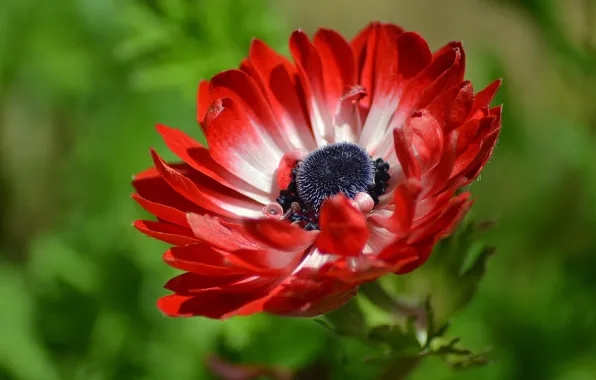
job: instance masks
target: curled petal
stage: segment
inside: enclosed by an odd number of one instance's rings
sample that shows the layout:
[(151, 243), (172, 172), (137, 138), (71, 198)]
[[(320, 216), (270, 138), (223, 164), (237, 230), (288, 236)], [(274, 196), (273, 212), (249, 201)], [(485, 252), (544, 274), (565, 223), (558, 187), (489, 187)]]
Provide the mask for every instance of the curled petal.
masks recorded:
[(338, 104), (334, 119), (334, 124), (336, 129), (337, 139), (339, 141), (355, 142), (361, 129), (361, 120), (359, 108), (359, 101), (367, 95), (366, 90), (361, 86), (353, 86), (345, 93), (341, 97)]
[(263, 214), (264, 212), (265, 216), (273, 219), (280, 219), (284, 216), (283, 215), (284, 212), (282, 207), (279, 203), (275, 202), (272, 202), (268, 204), (263, 208)]

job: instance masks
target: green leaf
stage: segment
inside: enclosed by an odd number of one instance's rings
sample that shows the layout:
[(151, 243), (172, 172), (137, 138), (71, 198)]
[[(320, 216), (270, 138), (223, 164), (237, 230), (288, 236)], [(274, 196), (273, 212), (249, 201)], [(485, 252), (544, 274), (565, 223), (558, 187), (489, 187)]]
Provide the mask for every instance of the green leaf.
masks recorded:
[(364, 337), (367, 329), (365, 318), (360, 307), (357, 302), (356, 298), (352, 298), (346, 305), (325, 315), (324, 317), (327, 322), (333, 329), (337, 333), (341, 335), (348, 335), (358, 337)]
[[(439, 323), (436, 319), (431, 297), (426, 298), (424, 304), (414, 308), (404, 306), (397, 298), (392, 296), (377, 283), (363, 284), (362, 295), (380, 302), (387, 313), (394, 316), (393, 323), (370, 327), (365, 337), (359, 332), (350, 334), (377, 348), (375, 353), (366, 357), (364, 362), (383, 367), (387, 369), (386, 378), (402, 378), (419, 364), (425, 357), (432, 356), (441, 357), (450, 367), (461, 369), (486, 364), (488, 361), (484, 353), (477, 354), (459, 346), (460, 339), (446, 336), (449, 327), (448, 323)], [(474, 265), (461, 276), (473, 278), (479, 274), (488, 254), (483, 254), (475, 260)], [(336, 312), (341, 316), (341, 308)], [(347, 333), (355, 330), (346, 329)], [(360, 323), (358, 329), (363, 329)]]
[(387, 291), (387, 295), (383, 296), (378, 294), (369, 287), (364, 288), (364, 294), (387, 310), (394, 307), (394, 312), (403, 314), (420, 315), (420, 310), (425, 308), (429, 295), (433, 300), (433, 307), (434, 319), (438, 325), (443, 326), (454, 315), (463, 309), (469, 302), (475, 293), (485, 271), (487, 259), (495, 252), (494, 248), (485, 246), (482, 240), (483, 234), (495, 224), (491, 221), (465, 223), (452, 235), (437, 244), (430, 258), (426, 264), (409, 274), (396, 276), (387, 276), (380, 279), (378, 286)]
[(422, 348), (418, 339), (416, 329), (412, 329), (413, 323), (413, 319), (411, 319), (412, 323), (408, 323), (408, 327), (405, 329), (398, 325), (388, 325), (378, 326), (371, 329), (368, 335), (368, 339), (374, 342), (384, 343), (387, 344), (390, 349), (387, 353), (387, 355), (404, 357), (415, 356), (419, 354)]

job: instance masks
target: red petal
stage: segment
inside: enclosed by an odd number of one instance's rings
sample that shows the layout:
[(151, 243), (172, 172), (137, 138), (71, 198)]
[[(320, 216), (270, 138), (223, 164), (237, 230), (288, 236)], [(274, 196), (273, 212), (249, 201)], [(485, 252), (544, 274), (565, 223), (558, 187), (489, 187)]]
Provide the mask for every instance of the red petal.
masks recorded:
[(467, 211), (471, 205), (471, 202), (469, 201), (470, 193), (462, 193), (451, 200), (442, 214), (439, 215), (436, 219), (430, 220), (428, 224), (423, 227), (419, 227), (419, 230), (412, 234), (408, 240), (409, 243), (419, 242), (434, 237), (435, 241), (444, 237), (447, 236)]
[(303, 251), (313, 244), (318, 234), (317, 232), (307, 231), (284, 220), (264, 219), (245, 219), (244, 224), (246, 233), (265, 246), (279, 251), (292, 252)]
[(318, 51), (321, 58), (325, 84), (325, 88), (327, 95), (327, 99), (330, 109), (334, 109), (347, 88), (357, 84), (355, 65), (355, 57), (347, 41), (341, 35), (334, 31), (329, 29), (321, 29), (316, 32), (314, 39), (314, 44)]
[(314, 316), (334, 310), (346, 303), (350, 298), (356, 294), (357, 289), (352, 285), (345, 284), (333, 278), (323, 277), (318, 269), (306, 268), (294, 274), (275, 289), (263, 301), (262, 309), (270, 313), (289, 316)]
[(354, 86), (341, 96), (334, 118), (334, 123), (336, 130), (336, 139), (339, 141), (357, 141), (357, 136), (359, 135), (362, 128), (362, 121), (360, 113), (360, 100), (367, 96), (366, 90), (361, 86)]
[(474, 102), (472, 112), (476, 112), (478, 110), (483, 107), (489, 106), (496, 94), (498, 90), (502, 83), (502, 79), (498, 79), (491, 83), (484, 89), (477, 93), (474, 97)]
[(367, 98), (363, 99), (362, 106), (368, 109), (373, 101), (377, 90), (376, 86), (378, 81), (377, 76), (379, 72), (378, 59), (387, 53), (380, 46), (380, 40), (382, 35), (386, 36), (387, 40), (392, 41), (396, 41), (399, 35), (405, 31), (396, 25), (375, 22), (371, 24), (364, 29), (352, 40), (351, 45), (357, 61), (359, 76), (359, 82), (367, 91), (371, 95)]
[(351, 200), (346, 197), (341, 193), (325, 201), (322, 207), (319, 221), (321, 230), (317, 243), (317, 247), (321, 253), (328, 254), (334, 254), (342, 256), (358, 256), (360, 255), (369, 236), (366, 219), (362, 212), (353, 205)]
[(391, 217), (391, 225), (387, 228), (399, 237), (408, 235), (415, 215), (417, 200), (422, 188), (418, 181), (414, 179), (410, 179), (399, 186), (395, 191), (393, 202), (395, 203), (395, 210)]
[(410, 142), (414, 147), (417, 154), (417, 160), (420, 162), (422, 171), (426, 171), (436, 166), (440, 160), (443, 153), (444, 138), (441, 126), (433, 116), (428, 111), (424, 110), (420, 112), (417, 112), (411, 117), (407, 121), (403, 128), (407, 136), (411, 136)]
[(295, 80), (296, 69), (289, 60), (276, 52), (260, 40), (254, 39), (251, 44), (249, 52), (249, 59), (252, 75), (259, 84), (267, 99), (282, 129), (296, 149), (313, 150), (316, 146), (309, 126), (310, 122), (297, 91)]
[(434, 219), (444, 210), (456, 191), (461, 186), (453, 186), (435, 196), (427, 198), (417, 203), (416, 208), (416, 212), (414, 222), (414, 228), (428, 223), (430, 219)]
[(464, 79), (458, 80), (462, 74), (461, 70), (464, 55), (463, 50), (460, 45), (451, 44), (444, 47), (434, 54), (430, 63), (414, 78), (409, 81), (407, 86), (403, 91), (399, 104), (390, 124), (390, 128), (394, 128), (401, 127), (414, 110), (423, 108), (427, 105), (438, 95), (447, 88), (455, 85), (461, 83)]
[(185, 212), (169, 206), (150, 201), (142, 197), (138, 194), (132, 194), (132, 198), (147, 211), (157, 217), (186, 228), (190, 227), (186, 220), (186, 216)]
[(261, 133), (268, 135), (282, 151), (292, 149), (293, 147), (288, 140), (286, 135), (280, 126), (262, 92), (253, 78), (246, 73), (240, 70), (229, 70), (220, 73), (213, 77), (210, 84), (210, 94), (213, 99), (229, 98), (236, 104), (245, 111), (247, 116), (254, 128), (259, 129)]
[(189, 295), (193, 293), (199, 293), (209, 289), (226, 287), (226, 286), (237, 282), (247, 278), (246, 276), (241, 275), (219, 276), (203, 276), (192, 273), (184, 273), (169, 280), (164, 287), (164, 288), (179, 294), (184, 294)]
[(276, 297), (272, 297), (264, 306), (264, 310), (271, 313), (287, 316), (298, 317), (313, 317), (328, 313), (339, 308), (344, 305), (353, 297), (357, 294), (357, 287), (353, 287), (346, 290), (330, 292), (324, 295), (313, 296), (309, 294), (305, 295), (296, 295), (294, 288), (288, 288), (287, 293), (283, 293)]
[(419, 179), (421, 175), (421, 169), (420, 164), (415, 156), (411, 146), (411, 138), (406, 137), (406, 131), (400, 127), (393, 130), (395, 149), (398, 159), (406, 178), (411, 179)]
[(439, 163), (429, 171), (424, 174), (421, 181), (423, 189), (422, 198), (425, 198), (433, 195), (448, 187), (449, 183), (448, 181), (450, 177), (456, 161), (457, 133), (452, 133), (450, 136), (450, 141), (447, 142), (443, 151), (444, 153)]
[(192, 176), (186, 176), (179, 171), (165, 163), (152, 148), (151, 152), (155, 166), (167, 183), (180, 194), (204, 208), (227, 217), (238, 218), (238, 215), (249, 216), (260, 216), (262, 213), (262, 205), (243, 196), (204, 176), (197, 172)]
[[(194, 212), (205, 213), (205, 210), (182, 196), (169, 186), (160, 175), (156, 168), (153, 167), (145, 171), (134, 176), (132, 184), (139, 196), (150, 202), (167, 206), (185, 212)], [(171, 166), (183, 173), (193, 170), (186, 164), (172, 164)]]
[(201, 215), (192, 213), (188, 213), (186, 216), (194, 235), (199, 239), (216, 248), (232, 251), (243, 249), (254, 249), (258, 248), (255, 244), (247, 239), (241, 232), (241, 225), (235, 225), (228, 223), (223, 223), (219, 218), (209, 215)]
[(465, 173), (476, 170), (479, 164), (483, 162), (482, 167), (486, 162), (491, 154), (497, 139), (500, 126), (500, 116), (490, 116), (479, 120), (477, 134), (464, 152), (458, 156), (454, 167), (450, 177), (454, 178), (459, 175), (464, 175), (471, 179), (476, 177)]
[(169, 316), (176, 317), (202, 316), (217, 319), (223, 318), (227, 314), (232, 313), (237, 309), (265, 295), (260, 293), (227, 294), (219, 291), (211, 290), (193, 296), (171, 295), (160, 298), (157, 303), (158, 308), (164, 313)]
[(445, 134), (461, 125), (468, 117), (472, 109), (473, 103), (473, 87), (469, 81), (465, 81), (459, 85), (448, 90), (435, 99), (428, 107), (428, 109), (443, 127)]
[[(377, 40), (378, 30), (378, 23), (372, 23), (360, 32), (350, 43), (355, 55), (358, 68), (359, 78), (359, 82), (370, 94), (374, 90), (375, 74), (374, 70)], [(363, 99), (362, 104), (364, 108), (369, 109), (371, 101), (370, 95), (367, 99)]]
[(242, 194), (252, 198), (264, 204), (271, 200), (269, 194), (259, 190), (231, 174), (216, 162), (212, 158), (207, 148), (188, 136), (182, 131), (162, 125), (157, 125), (157, 129), (169, 149), (181, 159), (187, 163), (196, 170), (214, 180)]
[(401, 34), (397, 40), (399, 56), (399, 70), (402, 76), (407, 79), (415, 76), (425, 67), (431, 62), (432, 54), (427, 43), (419, 34), (412, 32), (406, 32)]
[(175, 268), (203, 275), (210, 276), (232, 275), (236, 274), (255, 275), (277, 276), (292, 270), (296, 261), (296, 255), (290, 255), (276, 252), (261, 250), (241, 250), (232, 252), (216, 249), (206, 244), (202, 243), (170, 248), (166, 253), (163, 258), (166, 263)]
[(133, 226), (143, 233), (149, 236), (170, 244), (182, 246), (188, 244), (196, 243), (198, 240), (193, 237), (192, 233), (189, 229), (174, 225), (160, 222), (138, 220), (133, 223)]
[(212, 103), (212, 99), (209, 94), (209, 82), (204, 80), (200, 82), (197, 94), (197, 120), (200, 125), (204, 128), (205, 121), (205, 117)]
[(330, 112), (334, 111), (333, 107), (328, 104), (325, 89), (323, 69), (322, 65), (321, 58), (316, 48), (309, 40), (307, 35), (303, 31), (299, 30), (292, 33), (290, 40), (290, 51), (298, 69), (300, 80), (305, 93), (306, 104), (309, 110), (310, 118), (315, 139), (320, 146), (323, 138), (329, 141), (333, 141), (334, 137), (333, 127)]
[[(383, 254), (384, 256), (397, 258), (403, 258), (401, 262), (397, 261), (401, 264), (393, 267), (393, 272), (397, 274), (405, 274), (410, 272), (424, 264), (432, 252), (434, 245), (434, 240), (429, 240), (413, 245), (404, 245), (403, 242), (397, 242), (387, 247)], [(416, 261), (411, 259), (416, 256)]]
[(491, 134), (487, 139), (483, 141), (481, 150), (478, 154), (477, 159), (470, 167), (465, 176), (467, 180), (464, 185), (469, 183), (473, 181), (479, 174), (490, 158), (495, 147), (499, 135), (500, 129), (494, 132), (496, 133)]
[(447, 62), (452, 62), (447, 69), (442, 72), (431, 84), (422, 91), (417, 102), (417, 108), (423, 107), (430, 103), (437, 95), (446, 89), (456, 85), (462, 82), (465, 68), (465, 56), (464, 51), (460, 43), (453, 42), (447, 45), (435, 53), (436, 59), (433, 57), (433, 63), (428, 67), (432, 67), (435, 62), (442, 61), (441, 63), (437, 63), (436, 68), (440, 70)]
[(273, 185), (273, 175), (282, 156), (282, 153), (268, 134), (250, 120), (243, 107), (230, 99), (221, 99), (221, 107), (216, 108), (212, 117), (208, 115), (208, 120), (205, 134), (211, 155), (215, 161), (227, 170), (257, 188), (265, 192), (271, 192)]
[(206, 276), (250, 275), (249, 271), (243, 267), (233, 266), (231, 263), (221, 251), (215, 250), (211, 247), (202, 243), (200, 244), (191, 244), (179, 247), (173, 247), (164, 253), (163, 258), (164, 262), (174, 268)]
[(277, 175), (277, 184), (280, 189), (287, 189), (287, 188), (291, 182), (292, 177), (291, 170), (296, 166), (297, 162), (303, 158), (304, 152), (293, 151), (285, 154), (279, 164), (276, 175)]
[(386, 131), (392, 116), (392, 114), (399, 102), (399, 90), (403, 83), (400, 79), (400, 75), (398, 69), (398, 52), (397, 37), (389, 33), (385, 28), (379, 29), (379, 35), (377, 43), (377, 54), (375, 58), (375, 77), (374, 90), (369, 91), (372, 100), (368, 114), (359, 139), (360, 143), (368, 149), (373, 150), (382, 139)]

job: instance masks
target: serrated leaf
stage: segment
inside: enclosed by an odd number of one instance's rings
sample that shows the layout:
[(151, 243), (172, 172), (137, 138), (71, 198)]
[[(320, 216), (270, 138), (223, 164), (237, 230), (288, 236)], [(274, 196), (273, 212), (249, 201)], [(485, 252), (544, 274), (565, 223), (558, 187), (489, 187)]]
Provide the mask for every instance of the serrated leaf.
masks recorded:
[[(426, 298), (422, 315), (408, 317), (403, 324), (381, 325), (370, 329), (367, 338), (368, 342), (377, 345), (381, 348), (380, 354), (367, 357), (365, 361), (370, 364), (390, 367), (387, 373), (393, 376), (408, 374), (424, 357), (431, 356), (441, 357), (451, 367), (461, 369), (484, 364), (488, 362), (484, 353), (477, 354), (465, 348), (459, 347), (460, 338), (449, 338), (445, 337), (449, 324), (438, 325), (435, 316), (430, 296)], [(368, 294), (382, 294), (379, 287), (370, 286)], [(385, 306), (390, 310), (394, 310), (389, 303), (389, 299), (385, 298)]]
[(486, 352), (475, 353), (468, 349), (457, 346), (460, 341), (460, 338), (454, 338), (443, 345), (437, 345), (432, 351), (428, 352), (427, 356), (436, 356), (441, 358), (451, 367), (455, 369), (467, 369), (467, 368), (485, 365), (489, 363), (488, 357), (486, 356)]

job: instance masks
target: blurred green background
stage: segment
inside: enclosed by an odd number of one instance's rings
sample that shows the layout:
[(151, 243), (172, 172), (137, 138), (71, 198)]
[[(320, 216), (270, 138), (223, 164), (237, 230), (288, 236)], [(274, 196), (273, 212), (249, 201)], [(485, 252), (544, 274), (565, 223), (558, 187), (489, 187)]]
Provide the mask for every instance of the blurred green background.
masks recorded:
[(153, 127), (157, 122), (179, 128), (200, 139), (193, 102), (198, 81), (239, 64), (254, 36), (285, 52), (290, 30), (301, 26), (310, 33), (320, 26), (332, 27), (350, 37), (371, 20), (391, 21), (421, 33), (434, 49), (451, 40), (463, 40), (468, 56), (467, 75), (478, 90), (500, 76), (506, 80), (497, 102), (505, 104), (501, 140), (481, 179), (471, 186), (477, 200), (472, 213), (475, 218), (493, 218), (499, 223), (484, 239), (499, 250), (489, 261), (488, 271), (468, 309), (453, 318), (452, 331), (468, 348), (492, 348), (491, 365), (460, 372), (449, 369), (440, 359), (427, 359), (409, 379), (596, 380), (596, 4), (590, 0), (461, 0), (455, 1), (407, 0), (217, 0), (1, 0), (0, 13), (0, 379), (28, 380), (179, 379), (211, 379), (203, 358), (213, 352), (233, 362), (271, 364), (302, 371), (299, 378), (368, 379), (377, 376), (367, 366), (354, 359), (349, 370), (327, 359), (345, 343), (311, 320), (287, 319), (261, 315), (222, 322), (200, 319), (167, 319), (156, 310), (155, 299), (166, 293), (161, 287), (175, 272), (160, 260), (166, 245), (143, 236), (131, 227), (131, 221), (147, 216), (130, 198), (130, 176), (150, 165), (149, 146), (173, 160)]

